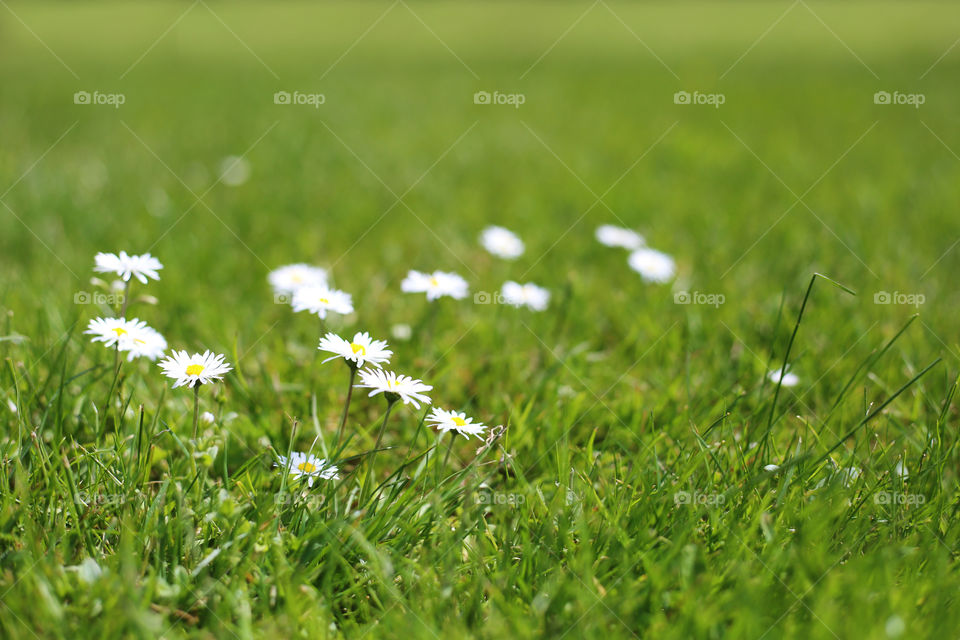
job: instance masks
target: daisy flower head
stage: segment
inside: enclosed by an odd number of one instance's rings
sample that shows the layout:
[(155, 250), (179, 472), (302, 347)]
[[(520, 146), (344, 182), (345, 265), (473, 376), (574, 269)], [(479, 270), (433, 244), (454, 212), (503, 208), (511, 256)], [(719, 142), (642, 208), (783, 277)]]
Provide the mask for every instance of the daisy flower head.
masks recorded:
[(513, 232), (501, 226), (489, 226), (482, 231), (480, 238), (481, 245), (490, 253), (498, 257), (510, 260), (516, 259), (523, 254), (525, 249), (524, 244), (520, 238)]
[(420, 380), (380, 369), (366, 369), (359, 372), (361, 380), (357, 387), (370, 389), (369, 398), (381, 393), (386, 395), (388, 402), (392, 403), (398, 400), (402, 400), (404, 404), (412, 404), (415, 408), (420, 409), (420, 403), (431, 404), (431, 399), (424, 393), (433, 389), (431, 385), (425, 384)]
[(307, 264), (299, 263), (282, 266), (268, 273), (268, 280), (276, 295), (281, 296), (292, 296), (295, 291), (302, 287), (311, 287), (326, 286), (328, 282), (328, 274), (325, 269)]
[(619, 247), (631, 250), (635, 250), (644, 246), (645, 240), (643, 236), (633, 230), (611, 225), (601, 225), (596, 229), (595, 236), (598, 241), (608, 247)]
[(89, 321), (87, 330), (83, 333), (93, 336), (91, 342), (102, 342), (107, 348), (116, 346), (123, 351), (128, 350), (131, 332), (135, 332), (145, 328), (147, 324), (135, 318), (130, 320), (119, 318), (97, 318)]
[(641, 248), (632, 252), (628, 259), (629, 266), (639, 273), (647, 282), (666, 283), (674, 277), (676, 270), (675, 262), (672, 257), (662, 252), (648, 248)]
[(203, 354), (195, 353), (191, 355), (185, 351), (173, 351), (172, 355), (165, 358), (159, 365), (166, 376), (176, 381), (173, 385), (173, 389), (184, 385), (195, 387), (214, 381), (219, 380), (233, 368), (224, 361), (224, 356), (206, 350)]
[(163, 265), (149, 253), (141, 255), (128, 255), (124, 250), (118, 254), (108, 253), (97, 253), (95, 257), (95, 271), (103, 273), (113, 273), (120, 277), (123, 281), (128, 282), (131, 277), (135, 277), (142, 283), (146, 284), (148, 279), (159, 280), (158, 270), (162, 269)]
[(318, 350), (334, 353), (332, 357), (325, 359), (324, 363), (342, 357), (351, 367), (356, 368), (362, 367), (368, 363), (379, 368), (383, 363), (387, 363), (392, 355), (392, 351), (388, 349), (387, 341), (380, 340), (373, 340), (367, 332), (357, 332), (351, 342), (333, 333), (328, 333), (320, 339)]
[(453, 411), (448, 411), (438, 408), (434, 408), (426, 419), (428, 423), (437, 428), (442, 434), (450, 431), (454, 431), (469, 439), (472, 434), (482, 439), (481, 435), (487, 427), (481, 423), (474, 423), (472, 418), (468, 418), (465, 413)]
[(779, 369), (768, 372), (768, 378), (775, 383), (779, 383), (784, 387), (795, 387), (799, 382), (799, 377), (793, 373)]
[(330, 288), (325, 285), (300, 287), (293, 293), (292, 305), (295, 312), (306, 311), (315, 314), (322, 319), (326, 318), (327, 312), (332, 312), (345, 315), (353, 312), (352, 296), (344, 291)]
[(501, 289), (501, 293), (505, 302), (517, 307), (526, 306), (535, 311), (544, 311), (548, 306), (550, 295), (549, 291), (532, 283), (520, 284), (513, 281), (507, 281)]
[(469, 287), (467, 282), (458, 274), (450, 272), (436, 271), (432, 273), (423, 273), (412, 269), (401, 283), (401, 291), (409, 293), (426, 293), (427, 301), (432, 301), (444, 296), (449, 296), (459, 300), (467, 296)]
[(289, 458), (280, 455), (276, 466), (284, 470), (289, 469), (289, 474), (297, 478), (306, 478), (309, 487), (313, 486), (315, 479), (334, 480), (339, 479), (338, 468), (332, 465), (328, 465), (326, 460), (308, 453), (292, 452)]
[(167, 343), (165, 339), (160, 333), (141, 322), (140, 324), (130, 329), (126, 341), (126, 348), (121, 340), (121, 350), (128, 352), (128, 362), (140, 357), (145, 357), (154, 362), (163, 355), (167, 348)]

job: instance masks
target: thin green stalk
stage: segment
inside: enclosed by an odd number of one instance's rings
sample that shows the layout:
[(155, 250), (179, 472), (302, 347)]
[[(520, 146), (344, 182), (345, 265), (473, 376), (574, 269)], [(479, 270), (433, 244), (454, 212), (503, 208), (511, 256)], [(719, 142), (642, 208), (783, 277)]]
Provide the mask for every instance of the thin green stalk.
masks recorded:
[(194, 400), (193, 423), (193, 437), (195, 441), (198, 436), (199, 412), (199, 395), (200, 385), (199, 381), (194, 386)]
[(334, 451), (338, 451), (340, 447), (344, 430), (348, 415), (349, 408), (352, 396), (352, 392), (357, 369), (356, 366), (348, 362), (350, 369), (350, 374), (347, 394), (341, 419), (338, 429)]
[(375, 480), (375, 460), (382, 441), (385, 430), (392, 408), (397, 401), (394, 399), (388, 399), (388, 405), (372, 452), (369, 460), (369, 464), (366, 482), (364, 484), (360, 502), (362, 504), (366, 501), (370, 488)]

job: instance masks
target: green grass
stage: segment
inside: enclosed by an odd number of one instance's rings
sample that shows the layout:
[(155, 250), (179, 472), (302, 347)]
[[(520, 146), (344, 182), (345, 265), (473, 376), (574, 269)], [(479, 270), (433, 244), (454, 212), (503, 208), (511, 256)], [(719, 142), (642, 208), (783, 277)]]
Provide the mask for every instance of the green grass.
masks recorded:
[[(349, 3), (12, 3), (0, 7), (0, 485), (0, 638), (220, 637), (881, 638), (953, 637), (958, 626), (958, 359), (960, 140), (956, 131), (959, 9), (947, 3)], [(125, 363), (113, 395), (113, 354), (81, 334), (89, 319), (114, 310), (73, 301), (88, 291), (96, 251), (153, 252), (165, 265), (160, 282), (135, 286), (130, 312), (164, 333), (173, 348), (224, 352), (237, 369), (200, 398), (219, 419), (192, 443), (192, 392), (172, 388), (150, 362)], [(377, 497), (359, 500), (385, 403), (354, 393), (344, 452), (332, 451), (347, 380), (343, 363), (322, 363), (315, 342), (326, 329), (388, 338), (395, 353), (391, 367), (434, 384), (434, 401), (507, 429), (485, 452), (460, 438), (447, 464), (420, 412), (396, 406), (376, 460)], [(494, 292), (506, 279), (537, 282), (554, 294), (545, 313), (401, 294), (399, 283), (410, 268), (455, 270), (478, 292)], [(356, 315), (326, 323), (273, 302), (267, 271), (300, 260), (329, 267), (337, 285), (354, 294)], [(626, 253), (596, 243), (593, 229), (604, 222), (634, 227), (679, 262), (676, 284), (647, 285), (626, 265)], [(319, 436), (318, 447), (341, 459), (342, 479), (301, 492), (272, 467), (276, 455), (307, 448)], [(488, 223), (509, 226), (527, 242), (526, 255), (511, 264), (485, 254), (475, 239)], [(241, 154), (250, 162), (251, 179), (237, 188), (216, 182), (222, 157)], [(277, 90), (324, 93), (320, 109), (274, 105)], [(78, 90), (125, 94), (120, 109), (73, 104)], [(725, 94), (720, 109), (673, 104), (678, 90)], [(474, 105), (479, 90), (525, 94), (521, 108)], [(925, 94), (923, 107), (875, 105), (879, 90)], [(801, 384), (779, 390), (765, 376), (786, 358)], [(674, 304), (681, 290), (725, 296), (720, 306)], [(874, 304), (883, 291), (925, 296), (921, 306)], [(414, 328), (409, 341), (390, 337), (398, 323)]]

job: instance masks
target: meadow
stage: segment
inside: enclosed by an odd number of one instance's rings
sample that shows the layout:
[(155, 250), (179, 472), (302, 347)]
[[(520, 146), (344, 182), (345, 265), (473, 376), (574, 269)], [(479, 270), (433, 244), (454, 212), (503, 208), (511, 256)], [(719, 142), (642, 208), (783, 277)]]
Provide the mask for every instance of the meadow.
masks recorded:
[[(960, 371), (960, 129), (960, 7), (947, 2), (426, 2), (64, 2), (1, 0), (0, 22), (0, 638), (947, 638), (960, 629), (958, 387)], [(174, 350), (221, 353), (233, 369), (200, 388), (197, 436), (193, 388), (179, 387), (147, 356), (131, 361), (85, 334), (91, 320), (124, 314), (148, 322)], [(338, 446), (350, 368), (317, 347), (328, 331), (350, 340), (359, 331), (390, 344), (389, 369), (431, 384), (431, 405), (391, 404), (356, 387)], [(268, 274), (295, 262), (315, 265), (353, 299), (351, 314), (294, 312), (289, 294), (272, 289)], [(676, 262), (668, 282), (652, 282), (627, 264), (630, 251), (597, 241), (601, 224), (634, 230)], [(131, 280), (128, 296), (94, 265), (96, 253), (155, 255), (160, 279)], [(456, 272), (470, 293), (434, 300), (402, 290), (410, 270)], [(439, 434), (426, 418), (434, 407), (463, 412), (486, 427), (479, 438)], [(523, 239), (524, 252), (512, 261), (489, 253), (477, 239), (491, 224), (506, 227)], [(544, 310), (506, 304), (504, 282), (535, 283), (551, 294)], [(297, 476), (282, 462), (309, 451), (338, 468), (335, 478)]]

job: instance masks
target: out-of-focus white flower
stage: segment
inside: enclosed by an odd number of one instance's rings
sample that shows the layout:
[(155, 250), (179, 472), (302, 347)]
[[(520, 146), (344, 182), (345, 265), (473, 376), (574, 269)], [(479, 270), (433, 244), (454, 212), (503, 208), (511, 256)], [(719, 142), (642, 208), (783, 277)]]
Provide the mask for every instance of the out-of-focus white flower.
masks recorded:
[(227, 373), (232, 370), (231, 366), (224, 362), (224, 355), (206, 351), (202, 354), (196, 353), (191, 355), (186, 351), (174, 351), (172, 355), (161, 361), (159, 365), (166, 376), (176, 381), (172, 388), (176, 388), (185, 385), (193, 387), (221, 379)]
[(437, 271), (429, 274), (411, 270), (401, 284), (402, 291), (409, 293), (426, 293), (427, 300), (432, 301), (444, 296), (449, 296), (457, 299), (461, 299), (467, 296), (469, 287), (466, 281), (456, 273)]
[(351, 342), (333, 333), (327, 333), (320, 341), (318, 349), (335, 354), (332, 358), (327, 358), (324, 363), (337, 358), (342, 358), (355, 368), (359, 368), (369, 363), (376, 367), (380, 367), (382, 363), (387, 363), (392, 355), (392, 351), (388, 347), (387, 342), (382, 340), (373, 340), (367, 332), (357, 332)]
[(433, 389), (432, 385), (425, 384), (420, 380), (380, 369), (360, 370), (361, 382), (354, 386), (371, 389), (370, 397), (381, 393), (385, 394), (389, 402), (394, 402), (401, 399), (404, 404), (412, 404), (415, 408), (420, 409), (420, 402), (431, 405), (431, 399), (424, 393)]
[(596, 230), (595, 235), (597, 240), (603, 244), (610, 247), (619, 247), (631, 250), (636, 250), (645, 245), (645, 240), (643, 236), (632, 230), (612, 225), (601, 225)]
[(449, 431), (454, 431), (468, 438), (472, 435), (480, 437), (486, 427), (481, 423), (474, 423), (472, 418), (467, 417), (465, 413), (453, 411), (448, 411), (438, 408), (434, 408), (426, 419), (428, 423), (437, 428), (441, 433), (445, 433)]
[(778, 465), (774, 464), (769, 464), (765, 466), (764, 465), (764, 470), (770, 472), (775, 472), (779, 470), (780, 468)]
[(515, 259), (522, 255), (525, 249), (524, 244), (520, 238), (513, 232), (501, 226), (490, 226), (484, 229), (480, 237), (480, 241), (483, 247), (490, 253), (496, 256), (506, 259)]
[(641, 248), (631, 252), (627, 263), (647, 281), (657, 283), (664, 283), (669, 281), (674, 277), (676, 269), (675, 263), (672, 257), (662, 252), (648, 248)]
[(784, 373), (780, 369), (768, 372), (768, 377), (772, 382), (780, 384), (785, 387), (795, 387), (799, 382), (798, 376), (788, 371)]
[(202, 413), (200, 417), (201, 421), (207, 424), (213, 424), (216, 420), (216, 416), (212, 413), (207, 411)]
[(293, 294), (292, 305), (295, 312), (308, 311), (322, 319), (326, 318), (328, 311), (344, 315), (353, 313), (352, 296), (345, 292), (325, 286), (311, 286), (297, 289)]
[(412, 335), (412, 329), (409, 324), (403, 323), (399, 323), (391, 326), (391, 335), (394, 339), (404, 341), (409, 340)]
[(157, 271), (163, 268), (162, 264), (149, 253), (141, 255), (128, 255), (124, 250), (118, 254), (106, 253), (98, 253), (95, 257), (95, 271), (103, 273), (114, 273), (126, 282), (132, 277), (136, 277), (141, 283), (147, 283), (148, 278), (159, 279)]
[(269, 283), (277, 295), (291, 295), (298, 289), (302, 287), (319, 287), (328, 285), (328, 274), (325, 269), (307, 264), (298, 263), (283, 266), (271, 271), (268, 276)]
[(512, 281), (508, 281), (502, 286), (501, 293), (505, 302), (518, 307), (525, 306), (536, 311), (542, 311), (546, 309), (549, 302), (550, 294), (548, 290), (531, 283), (522, 284)]
[(228, 186), (238, 186), (244, 184), (248, 180), (251, 173), (251, 167), (249, 162), (244, 157), (231, 155), (224, 157), (221, 161), (219, 169), (220, 177), (220, 182)]

